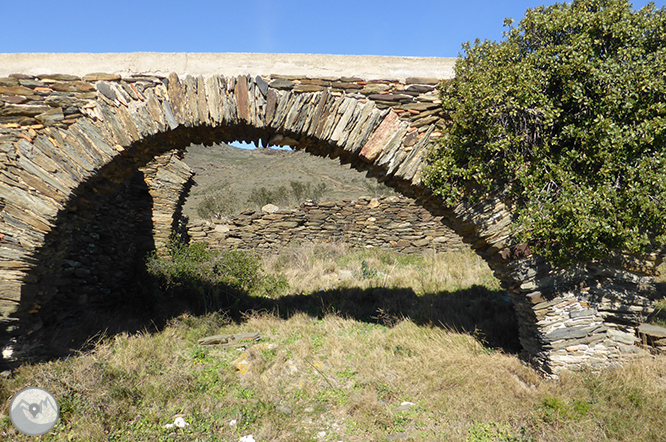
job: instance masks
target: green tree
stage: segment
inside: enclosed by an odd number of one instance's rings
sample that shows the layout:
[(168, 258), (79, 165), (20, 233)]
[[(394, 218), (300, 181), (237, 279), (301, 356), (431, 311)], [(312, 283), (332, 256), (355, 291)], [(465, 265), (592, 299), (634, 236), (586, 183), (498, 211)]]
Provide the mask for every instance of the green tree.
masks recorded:
[(464, 198), (479, 199), (499, 190), (509, 188), (518, 203), (519, 239), (530, 243), (532, 249), (559, 265), (602, 258), (612, 251), (622, 250), (638, 255), (648, 253), (663, 246), (666, 236), (666, 11), (651, 4), (637, 11), (625, 0), (576, 0), (569, 3), (529, 9), (516, 27), (507, 19), (508, 29), (501, 42), (477, 41), (463, 45), (464, 55), (456, 62), (455, 79), (442, 86), (442, 102), (451, 119), (450, 127), (437, 148), (430, 154), (425, 182), (450, 205)]

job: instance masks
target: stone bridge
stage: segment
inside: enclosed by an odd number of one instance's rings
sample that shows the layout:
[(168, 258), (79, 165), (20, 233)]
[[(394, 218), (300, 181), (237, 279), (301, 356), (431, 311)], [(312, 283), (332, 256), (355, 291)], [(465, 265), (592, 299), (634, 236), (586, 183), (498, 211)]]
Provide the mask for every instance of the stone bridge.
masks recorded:
[(0, 320), (5, 359), (19, 358), (22, 338), (42, 326), (62, 320), (70, 310), (121, 299), (147, 251), (162, 248), (180, 216), (180, 209), (192, 181), (192, 171), (180, 160), (187, 145), (240, 141), (285, 145), (350, 164), (416, 200), (453, 230), (487, 262), (513, 299), (519, 320), (521, 342), (532, 363), (547, 372), (584, 366), (605, 366), (639, 353), (637, 327), (654, 309), (654, 269), (660, 258), (647, 262), (621, 257), (559, 271), (512, 240), (512, 207), (499, 188), (495, 198), (447, 208), (422, 185), (421, 174), (428, 149), (446, 126), (437, 93), (437, 82), (452, 78), (454, 59), (301, 55), (193, 54), (0, 54)]

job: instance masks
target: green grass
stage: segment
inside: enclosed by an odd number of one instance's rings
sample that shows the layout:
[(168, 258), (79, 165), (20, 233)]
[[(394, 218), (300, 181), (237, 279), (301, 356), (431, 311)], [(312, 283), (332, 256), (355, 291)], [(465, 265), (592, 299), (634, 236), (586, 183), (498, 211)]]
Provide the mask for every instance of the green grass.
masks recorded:
[[(370, 251), (341, 251), (330, 245), (316, 250), (284, 251), (295, 258), (277, 265), (279, 257), (261, 259), (258, 274), (283, 276), (290, 287), (284, 294), (241, 294), (236, 309), (197, 315), (182, 312), (158, 332), (123, 333), (101, 339), (91, 349), (73, 357), (22, 366), (0, 382), (0, 401), (4, 406), (0, 421), (0, 440), (30, 440), (14, 431), (7, 415), (7, 406), (13, 394), (26, 385), (37, 385), (53, 392), (61, 407), (61, 421), (41, 440), (183, 441), (206, 440), (235, 441), (251, 433), (257, 441), (381, 441), (393, 439), (425, 441), (660, 441), (666, 424), (666, 358), (649, 357), (613, 370), (563, 373), (558, 380), (544, 379), (507, 349), (516, 330), (499, 340), (496, 335), (515, 322), (487, 268), (480, 267), (466, 252), (441, 257), (428, 255), (408, 258)], [(245, 350), (198, 346), (197, 340), (217, 333), (262, 332), (262, 341)], [(307, 272), (323, 285), (331, 283), (323, 276), (351, 268), (353, 276), (341, 286), (294, 291)], [(422, 285), (441, 287), (442, 292), (417, 292), (416, 269), (424, 270), (430, 280)], [(205, 268), (215, 257), (194, 251), (190, 257)], [(164, 272), (173, 272), (170, 289), (184, 287), (173, 269), (162, 263)], [(180, 415), (189, 425), (184, 428), (164, 428)], [(366, 279), (359, 271), (363, 261), (378, 274)], [(405, 401), (416, 404), (402, 412), (396, 410)], [(488, 286), (473, 285), (488, 278)], [(393, 267), (387, 281), (381, 276)], [(422, 268), (437, 265), (437, 272)], [(316, 255), (321, 262), (304, 259)], [(212, 286), (210, 281), (198, 282), (202, 286)], [(186, 278), (195, 278), (191, 268)]]

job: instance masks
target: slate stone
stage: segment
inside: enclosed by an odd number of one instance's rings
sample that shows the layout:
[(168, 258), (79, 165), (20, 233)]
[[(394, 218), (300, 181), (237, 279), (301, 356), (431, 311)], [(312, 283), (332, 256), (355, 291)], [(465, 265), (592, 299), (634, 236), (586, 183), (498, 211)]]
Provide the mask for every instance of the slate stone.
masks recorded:
[(82, 78), (86, 81), (117, 81), (121, 80), (121, 76), (116, 74), (98, 73), (94, 73), (83, 76), (85, 77)]
[(72, 96), (66, 96), (51, 94), (46, 98), (45, 102), (49, 105), (55, 107), (63, 107), (63, 108), (75, 106), (83, 106), (86, 102), (78, 99)]
[(605, 333), (612, 339), (617, 342), (629, 345), (634, 345), (638, 340), (634, 333), (628, 332), (623, 332), (618, 330), (610, 329)]
[(269, 76), (273, 79), (277, 79), (294, 80), (300, 79), (302, 77), (295, 75), (290, 75), (276, 74), (272, 74)]
[(330, 141), (335, 142), (341, 141), (341, 138), (346, 129), (349, 122), (357, 107), (358, 101), (351, 99), (347, 99), (347, 106), (344, 112), (336, 124), (330, 137)]
[(81, 77), (77, 77), (76, 75), (62, 74), (46, 74), (38, 76), (40, 79), (45, 80), (66, 81), (76, 81), (81, 80)]
[(255, 78), (255, 82), (259, 89), (262, 95), (265, 97), (267, 96), (268, 88), (268, 84), (262, 77), (257, 75)]
[(221, 82), (219, 77), (205, 77), (205, 95), (207, 98), (207, 106), (210, 117), (209, 121), (215, 123), (219, 123), (223, 120), (221, 105), (222, 104), (220, 96)]
[(430, 244), (431, 241), (428, 239), (419, 239), (421, 240), (416, 240), (411, 243), (416, 247), (424, 247)]
[(277, 94), (274, 89), (269, 89), (267, 93), (266, 102), (266, 114), (265, 119), (267, 126), (273, 119), (275, 114), (276, 106), (278, 98)]
[(20, 104), (18, 105), (7, 105), (4, 107), (0, 108), (0, 116), (35, 116), (45, 112), (51, 109), (51, 106), (39, 105), (24, 105)]
[(6, 102), (6, 103), (17, 104), (23, 104), (28, 102), (27, 98), (23, 96), (9, 95), (5, 96), (0, 96), (0, 100)]
[(557, 329), (543, 336), (544, 342), (552, 342), (564, 339), (575, 339), (582, 338), (586, 336), (595, 330), (600, 327), (596, 326), (590, 327), (581, 326), (579, 327), (566, 327)]
[(650, 324), (645, 323), (640, 325), (638, 328), (638, 333), (650, 336), (654, 338), (666, 338), (666, 328)]
[(411, 84), (405, 87), (405, 92), (414, 92), (419, 94), (434, 91), (437, 87), (434, 85), (414, 84)]
[(237, 78), (236, 84), (234, 90), (234, 94), (237, 107), (238, 118), (246, 122), (250, 123), (249, 95), (247, 80), (246, 78), (241, 76)]
[(368, 140), (361, 150), (359, 155), (365, 162), (371, 162), (375, 160), (399, 126), (399, 118), (395, 113), (389, 112)]
[(18, 79), (9, 77), (4, 77), (0, 78), (0, 86), (17, 86), (20, 84), (19, 83)]
[(587, 316), (593, 316), (597, 314), (597, 310), (593, 308), (588, 308), (590, 309), (585, 309), (578, 311), (573, 311), (569, 313), (570, 318), (575, 319), (575, 318), (579, 318)]
[(173, 130), (177, 128), (178, 124), (175, 119), (170, 105), (168, 101), (164, 101), (162, 104), (163, 104), (163, 108), (166, 121), (171, 129)]
[(179, 122), (187, 123), (188, 119), (187, 105), (182, 85), (176, 73), (172, 73), (169, 77), (169, 86), (167, 91), (168, 99), (170, 103), (172, 112)]
[(331, 81), (328, 81), (320, 79), (315, 78), (315, 79), (311, 78), (301, 79), (301, 84), (314, 85), (328, 87), (331, 85)]
[(314, 135), (325, 107), (327, 101), (329, 97), (329, 93), (327, 89), (317, 96), (317, 103), (314, 110), (312, 115), (310, 121), (308, 128), (304, 131), (306, 135), (310, 136)]
[(280, 78), (276, 78), (276, 79), (272, 81), (269, 85), (271, 87), (276, 89), (285, 90), (291, 90), (295, 86), (294, 82), (286, 79)]
[(413, 77), (412, 77), (408, 77), (405, 81), (406, 85), (416, 84), (435, 85), (439, 84), (440, 80), (436, 78)]
[(390, 86), (386, 84), (368, 84), (364, 86), (360, 92), (365, 95), (378, 94), (382, 92), (384, 92), (390, 89)]
[(16, 73), (14, 74), (10, 74), (9, 77), (18, 79), (19, 80), (30, 80), (35, 78), (36, 77), (26, 74), (20, 73)]
[(90, 92), (95, 90), (95, 87), (91, 84), (86, 82), (78, 81), (72, 82), (58, 82), (52, 83), (48, 86), (56, 91), (65, 92)]
[(404, 160), (396, 172), (395, 176), (407, 180), (411, 180), (423, 163), (423, 159), (425, 155), (426, 151), (425, 147), (429, 141), (429, 139), (434, 127), (431, 127), (423, 136)]
[(398, 102), (411, 101), (414, 99), (411, 96), (402, 94), (372, 94), (367, 96), (369, 99), (377, 101), (390, 102)]
[(15, 95), (21, 95), (30, 96), (34, 95), (34, 91), (30, 88), (25, 87), (16, 85), (18, 86), (0, 86), (0, 94)]
[(139, 98), (137, 93), (128, 83), (123, 81), (120, 85), (125, 93), (133, 100), (139, 100)]
[(401, 109), (408, 110), (413, 110), (421, 112), (426, 111), (431, 111), (441, 112), (441, 105), (429, 102), (430, 103), (415, 102), (417, 103), (407, 103), (400, 106)]
[(109, 84), (103, 82), (99, 82), (96, 86), (97, 90), (109, 99), (113, 101), (117, 100), (117, 96), (115, 91), (113, 90)]
[(411, 147), (415, 145), (417, 143), (418, 139), (418, 131), (413, 131), (410, 133), (408, 133), (404, 139), (403, 143), (405, 147)]
[(205, 81), (203, 76), (199, 76), (196, 80), (197, 95), (196, 99), (197, 103), (198, 113), (200, 123), (205, 124), (209, 124), (210, 122), (208, 104), (206, 94), (206, 86)]
[(365, 88), (363, 87), (365, 86), (354, 83), (338, 82), (332, 82), (331, 87), (338, 89), (342, 89), (347, 90), (351, 89), (353, 90), (357, 89), (359, 90)]
[(323, 90), (326, 89), (322, 86), (310, 84), (299, 84), (294, 86), (293, 91), (296, 92), (302, 93), (313, 92), (318, 92)]
[(19, 82), (20, 85), (26, 87), (34, 89), (36, 87), (45, 87), (48, 86), (44, 83), (40, 81), (34, 80), (24, 80), (20, 79)]

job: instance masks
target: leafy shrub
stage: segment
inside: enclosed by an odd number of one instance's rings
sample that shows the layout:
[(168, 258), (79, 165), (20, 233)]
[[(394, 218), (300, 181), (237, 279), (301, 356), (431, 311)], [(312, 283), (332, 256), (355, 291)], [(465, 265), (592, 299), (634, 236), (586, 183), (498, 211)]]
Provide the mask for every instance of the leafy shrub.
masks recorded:
[(261, 267), (258, 256), (237, 250), (232, 250), (223, 252), (215, 259), (215, 263), (213, 267), (213, 272), (219, 281), (241, 290), (246, 291), (254, 290), (258, 286), (261, 279)]
[(220, 219), (224, 216), (233, 216), (240, 208), (239, 202), (236, 194), (231, 188), (227, 187), (226, 189), (205, 195), (201, 202), (197, 205), (197, 213), (201, 218), (208, 219), (213, 218)]
[(292, 181), (290, 185), (292, 189), (292, 193), (294, 200), (297, 204), (305, 200), (310, 200), (318, 202), (325, 193), (327, 187), (325, 183), (320, 183), (314, 186), (309, 182), (305, 184), (300, 182)]
[(225, 306), (245, 296), (270, 296), (286, 292), (290, 288), (283, 275), (267, 274), (262, 268), (259, 257), (254, 254), (237, 250), (218, 252), (208, 250), (206, 243), (197, 243), (187, 244), (172, 240), (167, 248), (168, 252), (166, 256), (154, 255), (148, 258), (146, 265), (149, 274), (156, 278), (157, 284), (156, 290), (161, 294), (161, 298), (180, 298), (193, 300), (201, 307), (208, 310), (214, 310)]
[(508, 20), (509, 29), (501, 42), (477, 41), (463, 45), (465, 55), (457, 61), (455, 79), (442, 86), (442, 102), (451, 119), (450, 129), (431, 156), (425, 182), (451, 206), (466, 197), (478, 199), (508, 187), (518, 202), (519, 240), (528, 241), (534, 250), (559, 265), (602, 258), (612, 251), (621, 250), (640, 255), (661, 247), (666, 238), (666, 75), (666, 10), (649, 5), (635, 12), (627, 0), (576, 0), (572, 2), (530, 9), (515, 28)]
[(361, 263), (361, 275), (363, 279), (371, 279), (377, 276), (378, 273), (376, 269), (370, 267), (364, 259)]
[(325, 193), (327, 187), (325, 183), (320, 183), (313, 186), (311, 182), (305, 183), (297, 181), (290, 181), (291, 190), (284, 186), (277, 187), (271, 190), (265, 187), (253, 188), (247, 201), (256, 206), (261, 207), (267, 204), (283, 205), (287, 205), (292, 202), (298, 204), (305, 200), (319, 201)]
[(285, 186), (280, 186), (272, 190), (262, 186), (261, 188), (253, 188), (248, 199), (248, 202), (260, 207), (261, 207), (267, 204), (272, 204), (279, 205), (288, 203), (289, 199), (289, 192)]

